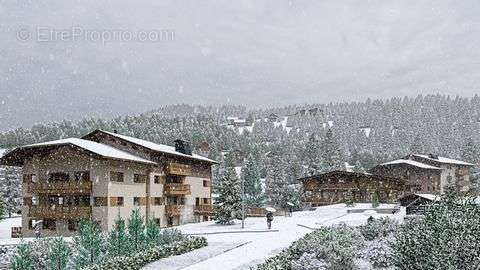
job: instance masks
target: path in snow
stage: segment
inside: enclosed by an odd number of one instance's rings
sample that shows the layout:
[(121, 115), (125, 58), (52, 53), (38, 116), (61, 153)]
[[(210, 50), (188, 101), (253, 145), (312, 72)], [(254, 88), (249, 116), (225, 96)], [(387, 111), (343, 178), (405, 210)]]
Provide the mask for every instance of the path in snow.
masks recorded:
[(194, 266), (195, 264), (226, 252), (230, 251), (243, 245), (247, 244), (247, 242), (243, 243), (233, 243), (209, 242), (207, 247), (201, 248), (184, 254), (166, 258), (149, 264), (141, 269), (146, 270), (155, 270), (153, 269), (172, 270), (183, 269), (189, 266)]

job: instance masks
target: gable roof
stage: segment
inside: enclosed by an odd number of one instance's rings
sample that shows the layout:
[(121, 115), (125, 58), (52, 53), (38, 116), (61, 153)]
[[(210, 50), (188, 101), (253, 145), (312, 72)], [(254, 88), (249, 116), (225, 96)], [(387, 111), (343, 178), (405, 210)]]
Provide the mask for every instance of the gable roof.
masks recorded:
[(432, 158), (427, 155), (419, 154), (415, 154), (411, 155), (414, 156), (434, 161), (441, 163), (448, 164), (460, 165), (467, 166), (475, 166), (475, 164), (470, 163), (462, 161), (444, 157), (440, 157), (439, 155), (438, 159)]
[(189, 155), (181, 153), (175, 150), (175, 147), (161, 144), (154, 143), (149, 141), (129, 136), (98, 129), (94, 131), (82, 137), (82, 138), (86, 139), (92, 135), (96, 133), (103, 133), (129, 142), (146, 148), (154, 151), (182, 157), (209, 162), (210, 163), (218, 163), (217, 161), (195, 154)]
[(391, 165), (404, 164), (417, 167), (424, 169), (430, 169), (437, 170), (441, 170), (441, 168), (429, 165), (419, 162), (413, 160), (405, 159), (397, 159), (399, 160), (395, 160), (377, 165), (380, 166), (386, 166)]
[(30, 150), (43, 148), (53, 146), (60, 146), (71, 145), (106, 158), (110, 159), (123, 160), (143, 163), (152, 164), (157, 164), (151, 161), (134, 155), (107, 145), (88, 140), (81, 139), (77, 138), (67, 138), (65, 139), (45, 142), (27, 145), (20, 147), (16, 148), (8, 153), (3, 157), (2, 156), (2, 161), (6, 162), (8, 158), (11, 158), (16, 155), (21, 156), (18, 158), (24, 158), (28, 155), (27, 151)]

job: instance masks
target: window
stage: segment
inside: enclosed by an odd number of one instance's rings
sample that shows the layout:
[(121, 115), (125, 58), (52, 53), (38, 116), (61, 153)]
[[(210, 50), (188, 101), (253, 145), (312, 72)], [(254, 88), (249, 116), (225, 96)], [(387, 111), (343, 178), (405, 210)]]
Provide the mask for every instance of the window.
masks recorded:
[(203, 198), (203, 204), (210, 204), (210, 202), (209, 198)]
[(43, 229), (48, 230), (56, 230), (56, 221), (52, 219), (44, 219), (42, 225), (43, 223)]
[(69, 174), (64, 172), (58, 172), (54, 173), (50, 173), (49, 176), (49, 182), (65, 182), (69, 180)]
[(110, 181), (115, 182), (123, 182), (124, 180), (124, 173), (122, 172), (112, 172), (114, 171), (110, 172)]
[(68, 230), (71, 231), (76, 231), (77, 223), (75, 220), (68, 220)]
[(124, 198), (122, 197), (110, 197), (110, 205), (113, 206), (123, 206), (124, 204)]
[(76, 181), (90, 181), (90, 175), (89, 171), (79, 171), (81, 172), (76, 172), (74, 173), (74, 177)]
[(164, 198), (162, 197), (154, 197), (154, 205), (163, 205), (164, 203)]
[(135, 206), (140, 206), (141, 204), (140, 199), (142, 198), (138, 197), (134, 197), (133, 200), (134, 207)]
[(161, 219), (159, 218), (155, 218), (154, 220), (156, 225), (159, 226), (161, 226)]
[(139, 174), (134, 174), (134, 182), (137, 183), (146, 183), (148, 175), (147, 177), (147, 175)]
[(203, 187), (210, 187), (210, 181), (204, 180), (203, 181)]
[(94, 197), (94, 206), (100, 207), (103, 206), (107, 206), (107, 197)]
[(36, 175), (34, 174), (24, 174), (23, 177), (23, 182), (26, 183), (32, 183), (36, 182)]
[(165, 182), (164, 179), (165, 179), (164, 177), (159, 175), (155, 175), (154, 178), (154, 183), (157, 184), (161, 184)]

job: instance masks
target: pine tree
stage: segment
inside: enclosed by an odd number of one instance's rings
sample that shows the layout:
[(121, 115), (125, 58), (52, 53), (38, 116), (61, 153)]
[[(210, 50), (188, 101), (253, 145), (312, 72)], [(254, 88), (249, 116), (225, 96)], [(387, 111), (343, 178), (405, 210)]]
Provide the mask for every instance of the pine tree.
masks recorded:
[(34, 269), (33, 264), (32, 251), (30, 245), (27, 243), (22, 243), (17, 247), (17, 251), (16, 253), (12, 259), (11, 264), (11, 269), (14, 270), (32, 270)]
[(252, 206), (259, 207), (263, 205), (264, 200), (261, 182), (260, 177), (260, 172), (258, 168), (257, 162), (251, 154), (247, 158), (245, 165), (242, 170), (242, 175), (245, 191), (246, 201), (247, 205)]
[(118, 256), (123, 256), (128, 254), (130, 249), (128, 238), (126, 231), (125, 221), (118, 215), (115, 221), (115, 224), (112, 230), (109, 234), (108, 241), (108, 250), (109, 256), (113, 257)]
[(81, 220), (78, 225), (78, 229), (73, 239), (75, 253), (73, 257), (73, 261), (76, 269), (98, 263), (102, 260), (103, 256), (102, 242), (101, 233), (98, 227), (90, 220)]
[(267, 173), (266, 182), (266, 195), (269, 201), (273, 206), (280, 207), (285, 207), (289, 196), (291, 191), (289, 188), (289, 184), (286, 178), (285, 165), (281, 157), (277, 155), (271, 160), (272, 164)]
[(133, 209), (129, 219), (128, 220), (128, 234), (129, 244), (130, 248), (134, 251), (136, 251), (140, 250), (144, 247), (145, 243), (145, 229), (143, 217), (141, 215), (139, 209)]
[(4, 207), (4, 213), (11, 217), (15, 213), (19, 212), (21, 208), (21, 188), (20, 173), (19, 169), (15, 167), (5, 166), (0, 166), (0, 179), (1, 183), (0, 188), (0, 195), (3, 199)]
[(67, 269), (67, 264), (68, 264), (71, 253), (70, 246), (62, 239), (64, 238), (55, 238), (52, 242), (52, 244), (49, 249), (48, 254), (48, 259), (49, 269), (54, 270), (62, 270)]
[(235, 218), (241, 218), (242, 203), (240, 181), (238, 178), (234, 168), (234, 163), (232, 154), (229, 153), (226, 158), (222, 175), (221, 179), (218, 181), (216, 191), (218, 193), (218, 197), (215, 201), (214, 205), (215, 209), (215, 216), (214, 218), (218, 224), (231, 224)]
[(160, 230), (158, 226), (153, 218), (150, 218), (148, 222), (147, 221), (146, 232), (146, 243), (148, 247), (153, 247), (157, 245), (159, 240), (160, 232)]
[(327, 171), (339, 170), (343, 170), (345, 166), (344, 167), (344, 162), (342, 159), (342, 155), (337, 141), (334, 137), (333, 131), (329, 128), (323, 142), (323, 158)]

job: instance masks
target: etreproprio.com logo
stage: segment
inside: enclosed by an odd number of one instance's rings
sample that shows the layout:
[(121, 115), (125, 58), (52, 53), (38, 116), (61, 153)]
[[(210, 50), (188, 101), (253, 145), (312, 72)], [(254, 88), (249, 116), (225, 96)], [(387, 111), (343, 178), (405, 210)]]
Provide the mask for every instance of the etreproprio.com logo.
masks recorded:
[(38, 42), (74, 42), (81, 41), (101, 43), (103, 44), (111, 42), (158, 42), (171, 41), (175, 40), (175, 31), (170, 29), (150, 29), (146, 30), (112, 29), (89, 29), (79, 26), (73, 26), (69, 28), (60, 29), (47, 26), (39, 26), (35, 27), (20, 27), (16, 32), (16, 40), (23, 42), (31, 41)]

